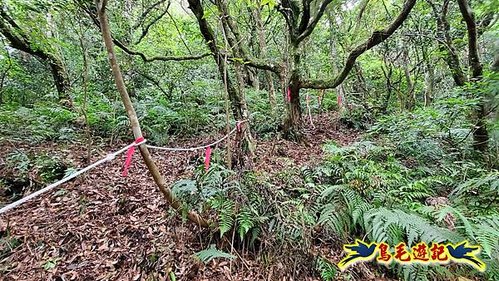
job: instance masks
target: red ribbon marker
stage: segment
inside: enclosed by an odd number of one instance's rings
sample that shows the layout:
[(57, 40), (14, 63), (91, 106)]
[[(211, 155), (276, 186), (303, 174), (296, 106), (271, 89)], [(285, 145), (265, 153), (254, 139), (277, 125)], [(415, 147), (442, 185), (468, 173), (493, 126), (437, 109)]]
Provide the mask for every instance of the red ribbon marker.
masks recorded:
[(343, 103), (341, 94), (338, 94), (337, 99), (337, 103), (339, 107), (343, 107), (342, 106)]
[(208, 171), (210, 165), (211, 153), (211, 148), (210, 146), (206, 148), (205, 155), (205, 171)]
[(240, 133), (241, 131), (241, 121), (237, 121), (236, 125), (237, 129), (237, 132)]
[(287, 94), (286, 98), (287, 96), (287, 101), (290, 102), (291, 102), (291, 90), (288, 86)]
[[(124, 168), (122, 175), (124, 177), (126, 177), (128, 173), (128, 170), (131, 164), (132, 158), (135, 151), (135, 147), (137, 147), (134, 145), (127, 150), (125, 163)], [(145, 140), (144, 139), (143, 137), (136, 138), (135, 143), (138, 144)]]

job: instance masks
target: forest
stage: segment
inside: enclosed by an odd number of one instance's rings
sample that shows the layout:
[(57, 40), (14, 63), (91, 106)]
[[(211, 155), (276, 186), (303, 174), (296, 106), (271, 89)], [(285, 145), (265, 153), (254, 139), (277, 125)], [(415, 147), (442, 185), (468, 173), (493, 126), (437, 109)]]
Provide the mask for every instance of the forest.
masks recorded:
[(1, 0), (0, 13), (0, 280), (348, 280), (499, 280), (499, 0)]

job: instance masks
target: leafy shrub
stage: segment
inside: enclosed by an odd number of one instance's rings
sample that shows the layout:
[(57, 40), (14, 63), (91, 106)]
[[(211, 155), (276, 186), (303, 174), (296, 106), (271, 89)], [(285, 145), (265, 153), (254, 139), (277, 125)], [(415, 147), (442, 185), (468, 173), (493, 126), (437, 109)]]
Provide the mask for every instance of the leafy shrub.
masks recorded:
[[(54, 156), (50, 156), (46, 154), (38, 155), (29, 155), (22, 151), (15, 151), (7, 155), (6, 160), (6, 167), (12, 171), (11, 177), (19, 181), (32, 180), (36, 182), (50, 183), (56, 180), (58, 180), (64, 177), (68, 166), (60, 157)], [(37, 179), (29, 178), (30, 177), (37, 177)]]
[(0, 122), (4, 125), (0, 127), (0, 134), (10, 139), (27, 141), (36, 143), (47, 140), (55, 140), (59, 138), (67, 139), (74, 139), (74, 130), (73, 123), (76, 119), (76, 114), (56, 104), (42, 103), (35, 104), (33, 108), (28, 108), (15, 105), (8, 105), (0, 106)]
[[(497, 229), (497, 202), (499, 182), (497, 171), (487, 167), (487, 163), (477, 161), (473, 155), (470, 141), (448, 142), (450, 129), (469, 125), (464, 118), (454, 118), (448, 111), (469, 109), (471, 105), (457, 100), (449, 100), (431, 109), (387, 116), (374, 125), (367, 136), (370, 141), (362, 141), (346, 147), (340, 147), (333, 143), (325, 145), (326, 157), (324, 163), (314, 169), (315, 176), (309, 177), (317, 179), (315, 191), (308, 197), (314, 201), (310, 208), (312, 214), (317, 214), (317, 223), (342, 237), (367, 237), (372, 241), (388, 241), (391, 245), (403, 241), (410, 244), (419, 241), (461, 241), (465, 239), (473, 243), (481, 245), (483, 249), (482, 258), (488, 265), (487, 278), (497, 277), (498, 260), (491, 257), (496, 256), (499, 241)], [(439, 267), (410, 266), (406, 267), (395, 266), (396, 272), (406, 280), (430, 280), (439, 276), (477, 276), (476, 272), (460, 267), (446, 269)]]

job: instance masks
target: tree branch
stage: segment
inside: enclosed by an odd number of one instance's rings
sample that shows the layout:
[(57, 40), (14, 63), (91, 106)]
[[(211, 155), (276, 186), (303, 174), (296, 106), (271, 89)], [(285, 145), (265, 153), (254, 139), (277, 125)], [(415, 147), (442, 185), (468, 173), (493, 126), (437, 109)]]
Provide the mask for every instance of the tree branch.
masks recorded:
[(155, 80), (154, 78), (147, 74), (140, 71), (134, 70), (134, 72), (138, 74), (155, 85), (167, 98), (170, 98), (170, 94), (165, 90), (164, 90), (159, 81)]
[(19, 25), (14, 20), (1, 6), (0, 9), (0, 32), (10, 43), (11, 47), (29, 54), (48, 64), (51, 70), (52, 75), (54, 79), (55, 85), (59, 95), (59, 99), (65, 99), (71, 101), (68, 92), (70, 89), (70, 82), (68, 76), (61, 59), (49, 51), (34, 45), (32, 41)]
[(235, 38), (235, 42), (230, 42), (233, 41), (230, 37), (228, 39), (232, 46), (235, 47), (235, 55), (241, 58), (227, 58), (232, 62), (239, 62), (247, 66), (263, 70), (267, 70), (275, 73), (280, 76), (280, 67), (275, 64), (267, 62), (261, 59), (251, 58), (250, 53), (241, 42), (242, 40), (237, 25), (229, 14), (227, 4), (225, 0), (220, 0), (215, 2), (222, 16), (222, 22), (225, 22), (228, 26)]
[(321, 3), (319, 10), (313, 19), (311, 19), (310, 23), (304, 31), (298, 36), (297, 41), (298, 43), (302, 41), (312, 33), (312, 32), (323, 15), (327, 6), (334, 0), (323, 0), (325, 1)]
[(184, 39), (180, 30), (178, 27), (177, 23), (172, 15), (167, 10), (167, 14), (172, 21), (177, 31), (182, 42), (186, 48), (190, 55), (191, 54), (192, 56), (192, 53), (189, 47)]
[(325, 80), (306, 80), (302, 82), (300, 86), (303, 88), (324, 89), (334, 88), (341, 84), (346, 78), (358, 57), (368, 50), (381, 43), (391, 36), (402, 24), (408, 16), (415, 4), (417, 0), (407, 0), (404, 5), (403, 9), (394, 21), (382, 31), (376, 31), (363, 43), (359, 45), (350, 53), (342, 70), (338, 76), (331, 80), (323, 81)]
[(308, 25), (311, 17), (310, 8), (311, 0), (302, 0), (303, 11), (302, 15), (298, 29), (299, 34), (300, 33), (304, 32)]
[[(139, 16), (139, 20), (133, 25), (133, 29), (136, 29), (140, 27), (145, 20), (145, 19), (152, 10), (161, 4), (167, 1), (165, 0), (159, 0), (159, 1), (155, 3), (149, 7)], [(170, 1), (168, 5), (169, 7), (170, 3)]]
[(143, 29), (141, 35), (137, 41), (136, 44), (140, 43), (144, 37), (148, 34), (149, 30), (152, 26), (166, 15), (170, 6), (171, 2), (169, 1), (167, 6), (165, 10), (159, 15), (156, 17), (149, 23)]
[(228, 60), (232, 62), (239, 62), (243, 64), (257, 69), (266, 70), (270, 71), (278, 75), (280, 75), (281, 71), (282, 70), (280, 65), (278, 64), (269, 63), (265, 61), (253, 58), (242, 58), (244, 59), (238, 58), (230, 58), (229, 56)]
[(144, 53), (130, 49), (117, 39), (114, 38), (112, 39), (114, 44), (121, 49), (126, 53), (130, 55), (139, 56), (144, 62), (163, 61), (177, 61), (198, 60), (207, 57), (213, 54), (207, 53), (199, 55), (185, 56), (161, 56), (147, 57)]
[[(177, 61), (198, 60), (209, 56), (213, 53), (207, 53), (199, 55), (183, 56), (178, 57), (176, 56), (158, 56), (148, 57), (143, 53), (129, 48), (123, 43), (111, 35), (112, 40), (115, 45), (129, 55), (138, 56), (145, 62), (162, 61)], [(96, 11), (89, 7), (78, 3), (81, 8), (87, 13), (97, 27), (101, 30), (101, 24), (99, 20), (96, 15)]]

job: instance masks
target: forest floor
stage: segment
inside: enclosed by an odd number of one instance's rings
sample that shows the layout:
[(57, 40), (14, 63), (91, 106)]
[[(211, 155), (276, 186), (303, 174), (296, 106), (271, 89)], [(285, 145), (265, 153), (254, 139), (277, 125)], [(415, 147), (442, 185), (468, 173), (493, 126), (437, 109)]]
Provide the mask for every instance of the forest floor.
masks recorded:
[[(12, 242), (14, 238), (18, 243), (0, 244), (0, 279), (5, 280), (169, 280), (168, 273), (173, 270), (178, 280), (291, 280), (294, 273), (283, 274), (278, 265), (264, 268), (260, 262), (244, 255), (234, 261), (216, 260), (205, 265), (193, 258), (193, 254), (209, 246), (207, 231), (183, 220), (171, 211), (155, 185), (140, 157), (136, 153), (128, 177), (121, 177), (124, 155), (83, 175), (55, 190), (51, 191), (0, 216), (0, 237), (7, 235), (7, 231)], [(299, 144), (280, 139), (258, 140), (255, 165), (256, 170), (271, 174), (276, 173), (290, 165), (296, 166), (311, 165), (320, 162), (323, 157), (322, 144), (330, 140), (342, 145), (351, 143), (358, 139), (359, 133), (340, 126), (337, 114), (322, 114), (314, 117), (315, 128), (308, 128), (306, 132), (308, 144)], [(87, 152), (84, 144), (59, 145), (55, 143), (46, 143), (36, 147), (19, 143), (4, 143), (0, 152), (0, 178), (5, 156), (14, 149), (30, 153), (41, 153), (58, 154), (77, 167), (83, 167)], [(195, 168), (192, 159), (202, 159), (203, 152), (175, 152), (153, 151), (153, 156), (169, 184), (190, 176)], [(172, 140), (173, 146), (184, 146), (204, 144), (219, 137), (215, 135), (206, 138), (196, 137), (184, 140)], [(95, 161), (125, 144), (117, 144), (112, 147), (94, 148), (91, 161)], [(341, 250), (333, 255), (332, 261), (338, 262)], [(311, 276), (306, 280), (315, 280), (320, 278)]]

